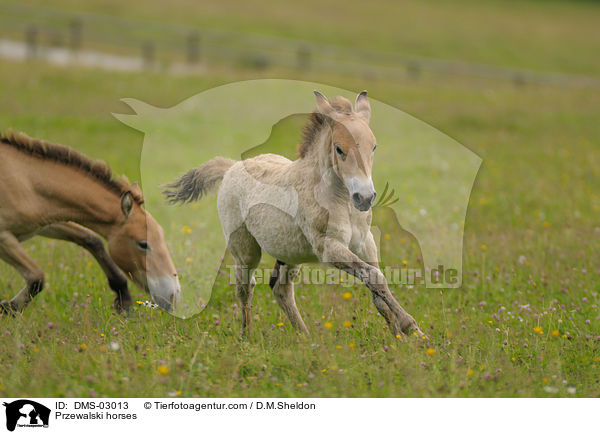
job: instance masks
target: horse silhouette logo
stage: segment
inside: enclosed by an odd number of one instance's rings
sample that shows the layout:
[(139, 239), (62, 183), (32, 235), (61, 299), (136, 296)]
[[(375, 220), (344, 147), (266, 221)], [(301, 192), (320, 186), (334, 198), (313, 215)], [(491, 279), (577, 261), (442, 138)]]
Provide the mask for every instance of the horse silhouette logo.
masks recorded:
[(9, 431), (14, 431), (17, 426), (22, 427), (48, 427), (50, 414), (51, 410), (43, 405), (31, 400), (22, 399), (8, 403), (4, 403), (6, 415), (6, 426)]
[[(297, 159), (297, 143), (292, 134), (299, 134), (315, 105), (313, 90), (318, 89), (327, 95), (341, 95), (351, 100), (356, 96), (353, 92), (316, 83), (269, 79), (232, 83), (203, 91), (170, 108), (159, 108), (135, 99), (122, 99), (136, 114), (113, 114), (121, 122), (144, 133), (144, 140), (140, 155), (140, 173), (148, 208), (172, 222), (164, 228), (171, 242), (185, 247), (175, 254), (175, 263), (190, 265), (180, 268), (180, 276), (186, 283), (185, 299), (175, 315), (186, 319), (197, 314), (208, 304), (214, 286), (226, 273), (223, 269), (223, 260), (228, 261), (223, 233), (216, 217), (216, 196), (207, 197), (186, 207), (169, 207), (162, 194), (163, 187), (189, 170), (219, 156), (239, 161), (263, 153), (279, 154), (291, 160)], [(460, 288), (462, 284), (462, 251), (465, 219), (471, 190), (482, 161), (480, 157), (456, 141), (426, 123), (382, 102), (370, 99), (374, 115), (370, 123), (378, 141), (377, 156), (373, 163), (373, 181), (381, 199), (374, 204), (372, 231), (380, 252), (381, 263), (395, 267), (405, 263), (395, 252), (406, 252), (404, 243), (418, 246), (419, 254), (411, 255), (420, 262), (414, 266), (422, 270), (422, 283), (427, 288)], [(269, 202), (277, 191), (276, 186), (264, 184), (260, 198)], [(295, 202), (291, 199), (283, 211), (294, 214)], [(197, 274), (198, 266), (206, 272)], [(259, 182), (248, 177), (246, 182)]]

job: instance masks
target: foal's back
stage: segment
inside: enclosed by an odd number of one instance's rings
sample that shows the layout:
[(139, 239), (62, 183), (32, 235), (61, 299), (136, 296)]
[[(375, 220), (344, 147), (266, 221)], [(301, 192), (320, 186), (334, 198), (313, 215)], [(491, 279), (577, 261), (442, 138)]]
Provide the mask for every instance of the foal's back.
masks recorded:
[(218, 194), (217, 206), (224, 233), (228, 242), (233, 232), (245, 228), (257, 242), (261, 248), (272, 256), (289, 263), (299, 263), (316, 261), (311, 245), (306, 239), (298, 223), (299, 209), (304, 208), (302, 192), (298, 190), (299, 181), (295, 163), (282, 156), (274, 154), (263, 154), (256, 157), (238, 162), (229, 169), (225, 175)]

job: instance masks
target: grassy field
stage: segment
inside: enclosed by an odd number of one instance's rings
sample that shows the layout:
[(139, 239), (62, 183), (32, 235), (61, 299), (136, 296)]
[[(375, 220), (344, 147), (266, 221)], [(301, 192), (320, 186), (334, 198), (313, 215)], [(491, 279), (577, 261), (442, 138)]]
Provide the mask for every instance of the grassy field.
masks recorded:
[[(316, 71), (252, 70), (210, 68), (202, 77), (175, 77), (153, 73), (133, 74), (54, 68), (39, 63), (13, 63), (2, 60), (0, 129), (11, 127), (54, 142), (67, 144), (110, 163), (116, 172), (138, 180), (143, 135), (118, 122), (109, 113), (129, 111), (120, 98), (133, 97), (167, 108), (205, 89), (242, 79), (272, 77), (315, 81), (356, 91), (368, 88), (370, 97), (400, 108), (459, 141), (484, 159), (469, 204), (464, 237), (464, 275), (462, 288), (443, 291), (395, 286), (395, 294), (430, 337), (424, 342), (410, 336), (399, 340), (390, 335), (363, 286), (297, 285), (297, 302), (312, 335), (296, 336), (265, 285), (256, 287), (253, 306), (255, 321), (247, 339), (239, 338), (239, 314), (232, 288), (218, 284), (206, 309), (196, 318), (184, 321), (137, 303), (128, 317), (117, 315), (111, 307), (113, 297), (92, 257), (67, 244), (39, 239), (27, 242), (27, 249), (48, 274), (47, 287), (21, 316), (0, 318), (0, 396), (375, 396), (600, 396), (600, 331), (598, 243), (600, 239), (600, 129), (600, 90), (540, 85), (424, 73), (420, 78), (389, 81), (321, 75)], [(410, 2), (405, 5), (416, 16), (434, 17), (433, 26), (420, 26), (395, 10), (387, 15), (378, 5), (362, 28), (373, 31), (373, 48), (389, 51), (398, 46), (416, 54), (594, 76), (600, 75), (595, 26), (600, 10), (594, 3), (500, 2), (455, 4)], [(355, 42), (347, 27), (360, 21), (361, 11), (325, 11), (312, 21), (307, 10), (285, 14), (266, 3), (253, 16), (236, 7), (230, 14), (223, 3), (210, 7), (217, 26), (237, 25), (246, 30), (350, 44)], [(182, 240), (180, 223), (162, 222), (174, 235), (169, 245), (184, 284), (208, 272), (200, 254), (190, 255)], [(407, 231), (389, 230), (389, 242), (382, 246), (390, 260), (418, 266), (419, 245)], [(21, 276), (0, 262), (0, 299), (12, 296), (22, 287)], [(164, 19), (193, 24), (191, 15), (168, 8)], [(163, 12), (156, 1), (138, 13), (148, 20)], [(415, 31), (391, 30), (395, 16)], [(201, 223), (190, 219), (191, 237), (202, 234)], [(122, 1), (117, 14), (134, 14)], [(87, 9), (103, 12), (98, 3), (86, 2)], [(75, 9), (79, 3), (60, 1), (61, 7)], [(133, 289), (137, 301), (149, 297)], [(463, 19), (473, 26), (450, 25)], [(375, 25), (378, 16), (390, 25)], [(273, 265), (264, 257), (264, 267)]]

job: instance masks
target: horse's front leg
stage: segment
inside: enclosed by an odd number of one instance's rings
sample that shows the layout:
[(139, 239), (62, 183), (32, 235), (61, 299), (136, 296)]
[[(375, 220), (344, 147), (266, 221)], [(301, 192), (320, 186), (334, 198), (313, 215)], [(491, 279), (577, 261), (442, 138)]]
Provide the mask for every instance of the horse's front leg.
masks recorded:
[[(317, 252), (322, 262), (328, 263), (360, 279), (368, 288), (372, 294), (374, 304), (380, 313), (385, 319), (393, 335), (396, 336), (401, 333), (408, 333), (413, 330), (421, 333), (417, 323), (411, 315), (407, 313), (393, 296), (389, 289), (384, 275), (377, 267), (369, 264), (362, 260), (341, 243), (334, 239), (324, 239), (318, 245)], [(375, 248), (375, 253), (374, 262), (377, 263), (376, 252)]]
[(14, 313), (18, 311), (22, 311), (31, 300), (43, 289), (44, 281), (44, 272), (29, 256), (23, 248), (19, 241), (12, 233), (6, 232), (0, 232), (0, 258), (19, 271), (26, 281), (26, 285), (10, 302), (4, 301), (0, 302), (0, 314), (7, 313)]
[(88, 250), (94, 257), (104, 272), (107, 278), (109, 286), (116, 294), (114, 305), (118, 312), (126, 311), (132, 306), (132, 299), (127, 284), (127, 279), (110, 257), (104, 248), (104, 244), (100, 238), (92, 231), (75, 223), (70, 222), (66, 223), (58, 223), (50, 225), (42, 229), (38, 234), (44, 237), (72, 242)]

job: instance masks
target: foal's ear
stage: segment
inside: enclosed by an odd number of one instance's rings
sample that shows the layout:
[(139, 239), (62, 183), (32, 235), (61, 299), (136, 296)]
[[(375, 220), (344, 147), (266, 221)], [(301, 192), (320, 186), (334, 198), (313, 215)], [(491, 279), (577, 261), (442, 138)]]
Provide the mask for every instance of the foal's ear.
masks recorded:
[(132, 184), (131, 185), (130, 191), (134, 197), (136, 197), (139, 203), (141, 198), (142, 204), (143, 202), (143, 194), (138, 182), (137, 181)]
[(316, 97), (317, 107), (318, 112), (330, 118), (332, 117), (335, 111), (331, 105), (326, 97), (318, 91), (314, 90), (314, 93)]
[(357, 95), (355, 103), (355, 112), (364, 118), (368, 122), (370, 121), (371, 111), (370, 104), (367, 97), (367, 92), (368, 91), (364, 90)]
[(129, 191), (124, 193), (121, 197), (121, 209), (124, 217), (127, 219), (131, 212), (133, 207), (133, 198), (131, 192), (130, 193)]

